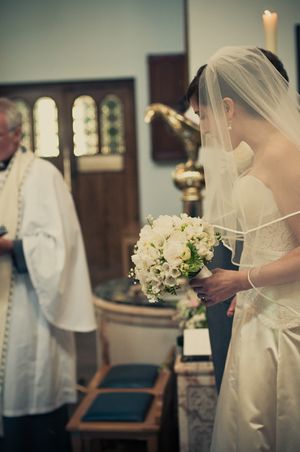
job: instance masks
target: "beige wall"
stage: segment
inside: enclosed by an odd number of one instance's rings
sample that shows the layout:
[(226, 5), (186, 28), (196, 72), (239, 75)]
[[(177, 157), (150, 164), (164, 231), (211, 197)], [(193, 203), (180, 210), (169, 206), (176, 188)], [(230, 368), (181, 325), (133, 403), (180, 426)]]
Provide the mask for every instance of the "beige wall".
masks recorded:
[(264, 32), (262, 20), (262, 14), (264, 10), (276, 11), (278, 15), (278, 55), (283, 61), (290, 75), (291, 84), (296, 88), (297, 73), (296, 64), (295, 25), (300, 23), (300, 0), (210, 0), (187, 0), (188, 8), (188, 33), (189, 71), (191, 79), (199, 66), (205, 63), (210, 56), (219, 48), (225, 45), (252, 45), (264, 47)]
[(137, 138), (139, 154), (139, 173), (141, 221), (149, 214), (155, 216), (161, 213), (177, 213), (181, 210), (180, 193), (172, 184), (171, 175), (174, 165), (157, 165), (151, 160), (150, 139), (150, 127), (144, 123), (144, 111), (149, 102), (147, 54), (175, 53), (184, 51), (184, 33), (183, 0), (11, 0), (1, 0), (0, 27), (0, 53), (1, 57), (0, 74), (0, 83), (33, 81), (95, 79), (133, 77), (136, 82), (136, 104)]
[[(139, 176), (141, 219), (150, 213), (155, 216), (161, 213), (177, 213), (181, 210), (180, 193), (172, 186), (171, 175), (174, 165), (156, 165), (151, 159), (149, 126), (143, 122), (144, 111), (149, 102), (147, 54), (184, 52), (184, 0), (51, 0), (2, 0), (0, 19), (0, 83), (35, 81), (90, 79), (133, 77), (136, 82), (136, 102), (137, 138), (139, 153)], [(250, 44), (263, 46), (264, 40), (261, 16), (264, 9), (275, 9), (279, 15), (279, 55), (284, 61), (294, 85), (296, 78), (295, 42), (295, 24), (300, 22), (300, 0), (187, 0), (188, 12), (188, 30), (191, 78), (199, 64), (203, 64), (212, 53), (224, 44)]]

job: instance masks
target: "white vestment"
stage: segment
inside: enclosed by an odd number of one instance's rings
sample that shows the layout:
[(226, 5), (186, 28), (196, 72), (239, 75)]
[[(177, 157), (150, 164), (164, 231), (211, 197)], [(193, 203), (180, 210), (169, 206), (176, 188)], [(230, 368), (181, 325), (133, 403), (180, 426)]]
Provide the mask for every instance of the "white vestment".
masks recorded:
[[(22, 241), (28, 273), (17, 274), (14, 285), (10, 320), (8, 345), (5, 363), (3, 406), (3, 415), (8, 416), (16, 416), (49, 412), (66, 403), (76, 402), (76, 371), (74, 331), (85, 332), (94, 330), (96, 326), (89, 278), (81, 233), (71, 196), (68, 191), (60, 173), (52, 164), (40, 159), (34, 159), (21, 190), (21, 222), (19, 230), (19, 237)], [(0, 180), (6, 176), (3, 170), (0, 174)]]

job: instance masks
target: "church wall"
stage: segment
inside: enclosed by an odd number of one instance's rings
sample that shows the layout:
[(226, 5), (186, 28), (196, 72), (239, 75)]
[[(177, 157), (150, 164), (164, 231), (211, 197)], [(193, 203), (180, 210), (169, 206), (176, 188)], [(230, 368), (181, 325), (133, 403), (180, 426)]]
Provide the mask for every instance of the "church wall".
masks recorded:
[[(150, 129), (143, 119), (145, 107), (149, 104), (147, 54), (184, 52), (184, 35), (183, 0), (53, 0), (49, 2), (45, 0), (2, 0), (0, 20), (0, 83), (114, 78), (133, 77), (136, 82), (136, 104), (137, 142), (139, 154), (139, 185), (141, 221), (150, 213), (155, 216), (161, 213), (178, 213), (181, 209), (180, 194), (171, 181), (172, 164), (158, 165), (151, 160)], [(299, 0), (225, 0), (187, 0), (189, 30), (188, 35), (190, 64), (189, 69), (191, 79), (198, 66), (204, 63), (210, 55), (222, 45), (246, 44), (265, 45), (261, 15), (264, 9), (273, 9), (279, 13), (278, 54), (283, 59), (289, 72), (292, 84), (296, 86), (295, 24), (300, 22)]]
[(264, 10), (276, 11), (278, 15), (278, 45), (277, 54), (282, 59), (290, 77), (291, 86), (297, 87), (295, 24), (300, 24), (300, 0), (227, 0), (215, 0), (211, 1), (203, 0), (187, 0), (188, 6), (188, 20), (189, 26), (188, 33), (189, 71), (191, 79), (199, 66), (205, 63), (210, 56), (219, 48), (225, 45), (252, 45), (264, 47), (264, 31), (262, 17)]
[[(277, 53), (284, 63), (289, 75), (291, 86), (297, 90), (296, 34), (295, 25), (300, 23), (300, 0), (294, 0), (225, 0), (187, 0), (187, 21), (189, 25), (187, 33), (187, 46), (189, 65), (189, 75), (190, 81), (201, 65), (206, 63), (210, 56), (222, 46), (239, 45), (252, 45), (264, 48), (264, 31), (262, 15), (265, 10), (276, 11), (278, 15), (277, 44)], [(203, 205), (205, 213), (205, 199)]]
[(0, 83), (28, 82), (36, 81), (122, 78), (131, 77), (136, 80), (136, 112), (139, 177), (140, 210), (141, 222), (149, 214), (155, 216), (161, 213), (175, 214), (181, 211), (180, 193), (172, 184), (171, 173), (175, 165), (171, 164), (158, 165), (152, 161), (150, 143), (150, 126), (144, 123), (144, 111), (149, 102), (147, 54), (184, 53), (184, 33), (183, 0), (50, 0), (2, 0), (0, 20), (0, 53), (1, 57), (0, 74)]

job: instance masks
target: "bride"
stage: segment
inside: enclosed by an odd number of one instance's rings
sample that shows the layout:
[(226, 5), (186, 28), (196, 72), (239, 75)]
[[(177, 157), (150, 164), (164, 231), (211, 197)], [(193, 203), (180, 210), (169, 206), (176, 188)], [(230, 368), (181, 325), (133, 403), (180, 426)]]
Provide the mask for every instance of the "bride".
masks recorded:
[[(252, 47), (227, 47), (219, 50), (201, 70), (188, 93), (195, 112), (199, 114), (206, 185), (206, 220), (214, 224), (221, 234), (223, 242), (232, 251), (232, 262), (239, 266), (239, 272), (217, 269), (212, 276), (203, 280), (195, 278), (191, 283), (200, 297), (210, 306), (237, 295), (232, 337), (217, 407), (211, 450), (215, 452), (248, 452), (252, 451), (293, 452), (300, 449), (300, 217), (300, 122), (298, 97), (260, 49)], [(247, 157), (242, 169), (237, 155), (243, 148)]]

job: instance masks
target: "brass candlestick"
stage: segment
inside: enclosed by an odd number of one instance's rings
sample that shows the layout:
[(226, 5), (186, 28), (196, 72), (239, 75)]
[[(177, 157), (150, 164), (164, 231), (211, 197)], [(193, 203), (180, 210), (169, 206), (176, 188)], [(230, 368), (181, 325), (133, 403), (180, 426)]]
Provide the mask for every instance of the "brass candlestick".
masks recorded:
[(183, 212), (191, 216), (202, 216), (202, 191), (205, 185), (203, 168), (198, 162), (199, 147), (201, 146), (200, 134), (198, 126), (190, 120), (164, 104), (155, 103), (148, 106), (146, 110), (145, 117), (145, 122), (151, 122), (154, 117), (161, 116), (169, 125), (171, 129), (183, 142), (187, 156), (187, 162), (178, 164), (172, 174), (174, 185), (182, 191)]

